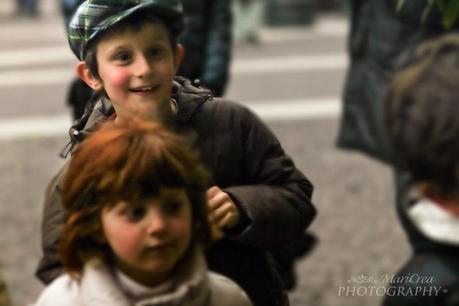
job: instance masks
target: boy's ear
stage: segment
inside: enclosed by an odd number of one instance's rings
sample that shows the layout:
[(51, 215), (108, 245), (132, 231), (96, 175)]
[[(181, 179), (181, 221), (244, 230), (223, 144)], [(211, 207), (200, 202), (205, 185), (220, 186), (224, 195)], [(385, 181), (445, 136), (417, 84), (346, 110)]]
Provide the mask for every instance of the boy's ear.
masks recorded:
[(93, 75), (93, 74), (90, 70), (85, 61), (80, 61), (77, 65), (76, 70), (79, 77), (90, 87), (95, 91), (99, 91), (103, 89), (103, 85), (101, 81)]
[(178, 42), (176, 53), (174, 59), (174, 64), (175, 74), (176, 74), (185, 55), (185, 49), (183, 45), (179, 43)]

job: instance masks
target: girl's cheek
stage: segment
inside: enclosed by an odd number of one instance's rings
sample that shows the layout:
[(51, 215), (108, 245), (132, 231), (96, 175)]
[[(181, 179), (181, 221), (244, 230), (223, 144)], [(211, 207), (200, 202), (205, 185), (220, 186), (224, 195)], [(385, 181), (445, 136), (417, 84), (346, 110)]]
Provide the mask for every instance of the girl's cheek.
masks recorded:
[(182, 220), (182, 221), (175, 224), (175, 233), (177, 237), (179, 237), (188, 244), (190, 243), (192, 234), (192, 224), (191, 220), (185, 220), (187, 221)]
[(118, 256), (124, 258), (130, 258), (135, 257), (141, 247), (142, 235), (138, 231), (120, 226), (116, 232), (110, 244), (112, 249), (116, 254)]

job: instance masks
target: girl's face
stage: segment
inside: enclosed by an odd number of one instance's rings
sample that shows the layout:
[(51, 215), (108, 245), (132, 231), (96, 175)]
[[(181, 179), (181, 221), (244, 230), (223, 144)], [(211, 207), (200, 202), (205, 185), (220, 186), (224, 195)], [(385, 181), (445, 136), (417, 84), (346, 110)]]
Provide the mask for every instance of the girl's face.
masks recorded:
[(102, 211), (102, 226), (106, 241), (110, 246), (114, 255), (116, 266), (127, 275), (138, 282), (148, 286), (154, 286), (167, 279), (177, 263), (187, 250), (190, 244), (192, 233), (192, 218), (191, 205), (184, 189), (162, 188), (158, 196), (153, 198), (148, 198), (135, 203), (119, 202), (113, 207), (105, 207)]
[(143, 25), (140, 29), (128, 28), (126, 30), (109, 33), (98, 42), (96, 49), (96, 56), (100, 78), (94, 84), (93, 88), (97, 90), (104, 90), (112, 102), (117, 114), (117, 120), (128, 120), (133, 116), (148, 120), (157, 120), (162, 121), (164, 117), (171, 114), (170, 96), (172, 88), (172, 82), (182, 56), (181, 52), (173, 52), (166, 27), (160, 23), (155, 24), (150, 22)]

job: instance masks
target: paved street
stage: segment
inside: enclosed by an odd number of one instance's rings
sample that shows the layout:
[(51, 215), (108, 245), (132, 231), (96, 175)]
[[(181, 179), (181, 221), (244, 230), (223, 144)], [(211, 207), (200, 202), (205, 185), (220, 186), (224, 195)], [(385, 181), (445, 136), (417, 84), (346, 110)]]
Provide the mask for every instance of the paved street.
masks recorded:
[[(261, 43), (255, 46), (235, 45), (231, 82), (227, 97), (246, 104), (266, 120), (296, 164), (315, 184), (314, 202), (320, 212), (311, 229), (321, 241), (315, 250), (298, 264), (299, 285), (291, 295), (292, 306), (379, 306), (387, 280), (409, 256), (409, 250), (403, 234), (397, 222), (393, 201), (393, 183), (391, 169), (359, 154), (337, 150), (334, 143), (339, 121), (340, 97), (347, 63), (346, 46), (347, 21), (342, 16), (323, 16), (311, 27), (265, 28), (261, 34)], [(43, 288), (33, 275), (40, 253), (39, 244), (40, 220), (44, 191), (49, 180), (63, 162), (57, 155), (67, 142), (67, 131), (70, 121), (70, 113), (64, 103), (67, 85), (73, 76), (75, 60), (67, 46), (63, 25), (54, 0), (42, 0), (42, 15), (37, 20), (13, 19), (13, 1), (1, 0), (0, 5), (0, 214), (0, 262), (12, 291), (15, 306), (22, 306), (33, 301)], [(366, 283), (368, 277), (376, 277), (377, 283)]]

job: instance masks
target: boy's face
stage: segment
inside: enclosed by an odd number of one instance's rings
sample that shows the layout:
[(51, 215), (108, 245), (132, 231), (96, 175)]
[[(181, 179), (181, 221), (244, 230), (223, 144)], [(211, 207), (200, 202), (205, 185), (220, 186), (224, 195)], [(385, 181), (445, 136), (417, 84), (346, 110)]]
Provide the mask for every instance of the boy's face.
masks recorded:
[(96, 56), (100, 79), (94, 79), (91, 88), (98, 90), (104, 90), (112, 102), (117, 114), (117, 120), (128, 120), (133, 116), (148, 120), (162, 120), (171, 113), (170, 98), (173, 78), (180, 62), (182, 53), (178, 52), (174, 55), (166, 27), (160, 23), (145, 23), (140, 29), (128, 28), (124, 30), (108, 33), (98, 42), (96, 49)]
[(116, 264), (118, 268), (131, 278), (147, 286), (153, 286), (159, 284), (169, 277), (170, 273), (187, 250), (190, 244), (192, 233), (192, 218), (191, 205), (184, 189), (178, 189), (162, 188), (158, 196), (153, 198), (148, 198), (134, 203), (121, 201), (113, 207), (105, 207), (102, 212), (102, 226), (106, 241), (110, 246), (114, 254)]

